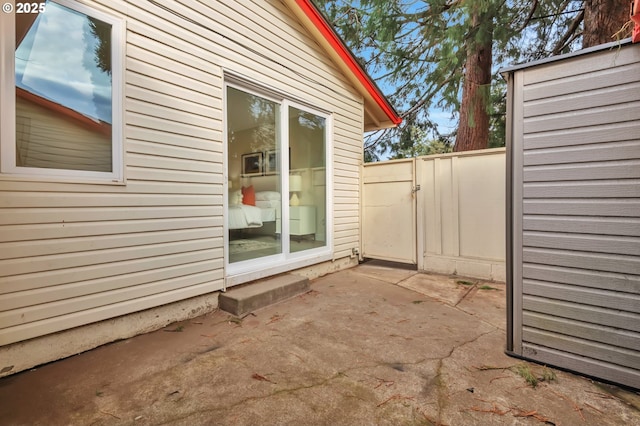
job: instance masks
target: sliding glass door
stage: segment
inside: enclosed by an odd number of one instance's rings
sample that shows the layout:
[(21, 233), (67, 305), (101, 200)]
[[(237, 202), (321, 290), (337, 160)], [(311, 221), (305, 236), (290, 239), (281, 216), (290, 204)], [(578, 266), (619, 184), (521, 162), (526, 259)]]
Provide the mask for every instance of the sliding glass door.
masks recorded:
[(282, 97), (266, 95), (228, 84), (226, 91), (228, 201), (227, 205), (228, 251), (228, 261), (230, 266), (266, 264), (270, 262), (283, 263), (328, 247), (327, 214), (327, 117), (295, 104)]
[(275, 101), (239, 90), (233, 87), (227, 87), (227, 98), (228, 205), (227, 218), (229, 231), (228, 242), (229, 264), (282, 253), (281, 224), (281, 214), (283, 206), (280, 179), (280, 125), (281, 105)]
[(322, 117), (292, 106), (288, 108), (289, 128), (288, 136), (290, 153), (289, 190), (291, 194), (289, 210), (290, 214), (289, 226), (290, 240), (290, 252), (297, 252), (326, 245), (326, 148), (325, 144), (326, 136), (326, 119)]

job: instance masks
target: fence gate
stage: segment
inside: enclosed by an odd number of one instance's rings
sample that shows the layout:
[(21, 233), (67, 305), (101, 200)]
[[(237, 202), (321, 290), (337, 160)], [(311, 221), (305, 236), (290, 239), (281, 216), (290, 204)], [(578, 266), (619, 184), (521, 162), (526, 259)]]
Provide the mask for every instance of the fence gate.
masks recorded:
[(417, 264), (416, 191), (415, 176), (415, 159), (405, 159), (374, 163), (369, 163), (364, 166), (363, 175), (362, 226), (363, 257), (412, 264)]

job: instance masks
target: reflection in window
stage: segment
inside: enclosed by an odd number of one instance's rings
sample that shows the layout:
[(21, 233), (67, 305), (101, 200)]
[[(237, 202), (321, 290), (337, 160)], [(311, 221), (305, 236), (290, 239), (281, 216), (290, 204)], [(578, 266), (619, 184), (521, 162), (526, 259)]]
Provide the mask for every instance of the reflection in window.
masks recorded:
[(230, 87), (227, 90), (227, 124), (228, 146), (229, 196), (227, 217), (229, 229), (229, 262), (234, 263), (282, 253), (281, 226), (282, 203), (280, 179), (279, 121), (280, 105), (273, 101)]
[(111, 25), (53, 2), (47, 2), (45, 12), (40, 14), (16, 14), (16, 40), (15, 63), (16, 91), (16, 165), (22, 167), (112, 172), (112, 104)]
[(290, 207), (290, 252), (297, 252), (324, 246), (326, 245), (326, 151), (326, 118), (314, 114), (294, 107), (289, 107), (289, 138), (291, 171), (289, 179), (291, 196)]

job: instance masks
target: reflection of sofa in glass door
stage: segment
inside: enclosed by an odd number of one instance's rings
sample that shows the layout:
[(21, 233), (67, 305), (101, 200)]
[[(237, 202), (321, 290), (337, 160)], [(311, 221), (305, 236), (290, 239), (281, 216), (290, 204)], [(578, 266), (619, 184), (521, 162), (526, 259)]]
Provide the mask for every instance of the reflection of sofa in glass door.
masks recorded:
[(300, 237), (310, 235), (315, 239), (316, 225), (316, 207), (312, 205), (300, 205), (298, 206), (290, 206), (290, 232), (291, 236), (296, 236)]

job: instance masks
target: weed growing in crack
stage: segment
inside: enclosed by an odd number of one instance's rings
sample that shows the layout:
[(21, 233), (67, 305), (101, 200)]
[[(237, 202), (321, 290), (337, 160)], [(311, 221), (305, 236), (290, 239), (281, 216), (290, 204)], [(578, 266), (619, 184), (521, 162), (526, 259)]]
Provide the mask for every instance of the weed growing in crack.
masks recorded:
[(522, 377), (526, 382), (534, 388), (538, 385), (539, 382), (550, 382), (556, 380), (556, 376), (554, 372), (550, 369), (545, 366), (543, 368), (541, 376), (537, 377), (531, 369), (529, 365), (525, 363), (521, 363), (515, 365), (511, 367), (511, 370)]
[(535, 388), (538, 384), (538, 380), (531, 370), (528, 364), (518, 364), (514, 366), (513, 365), (512, 369), (515, 373), (519, 375), (530, 385)]
[(543, 366), (542, 376), (540, 380), (543, 381), (549, 382), (554, 381), (557, 379), (555, 372), (545, 366), (544, 368)]
[(481, 290), (498, 290), (497, 288), (489, 286), (490, 285), (483, 285), (478, 288)]

